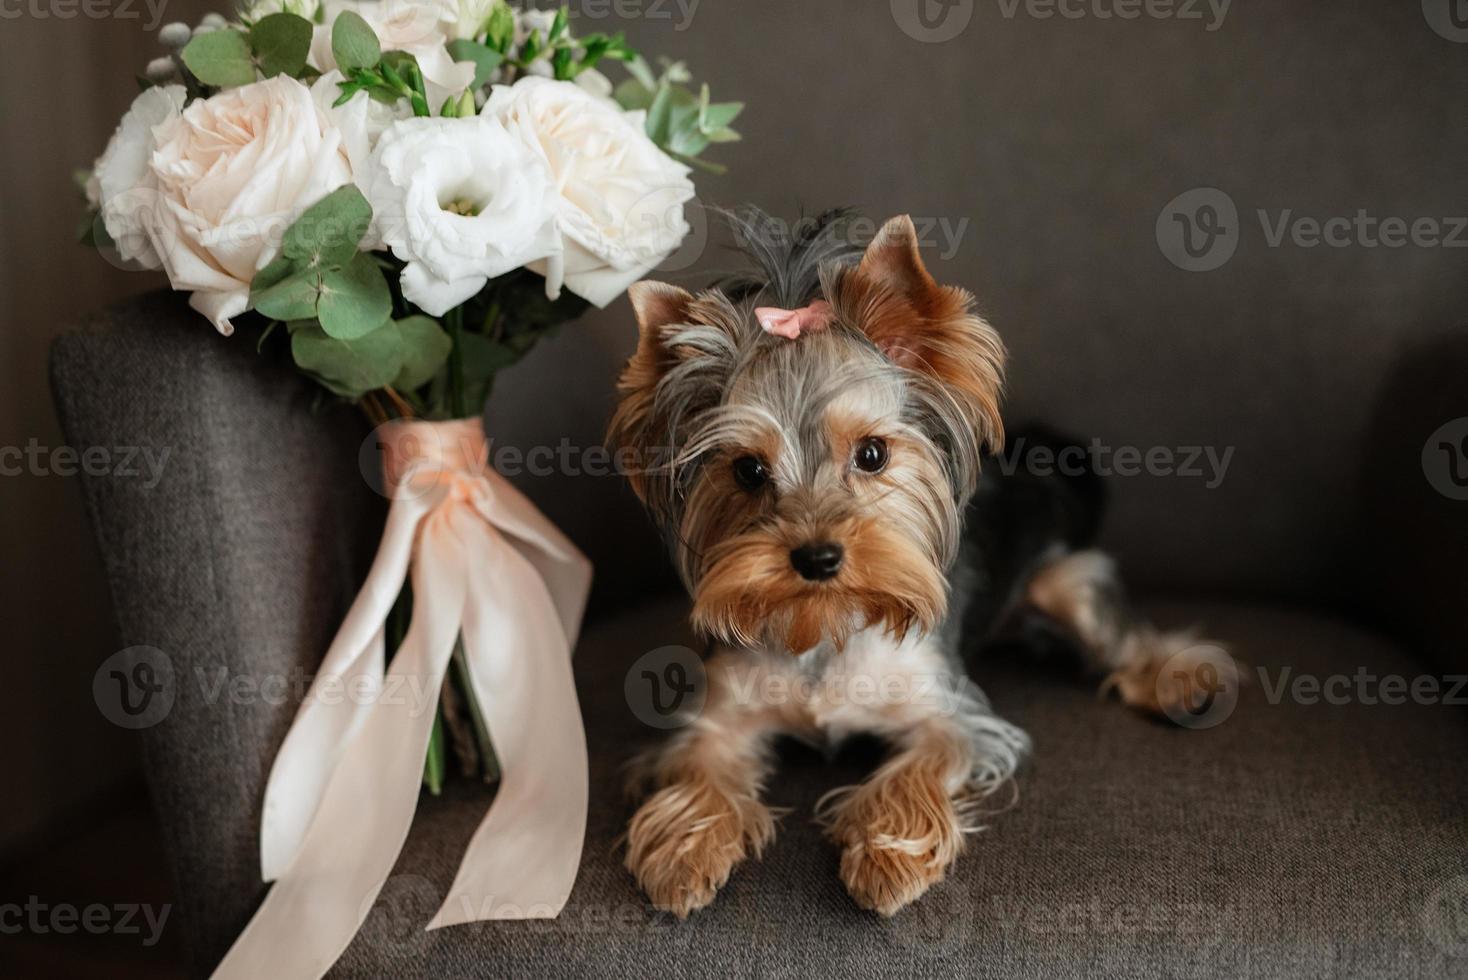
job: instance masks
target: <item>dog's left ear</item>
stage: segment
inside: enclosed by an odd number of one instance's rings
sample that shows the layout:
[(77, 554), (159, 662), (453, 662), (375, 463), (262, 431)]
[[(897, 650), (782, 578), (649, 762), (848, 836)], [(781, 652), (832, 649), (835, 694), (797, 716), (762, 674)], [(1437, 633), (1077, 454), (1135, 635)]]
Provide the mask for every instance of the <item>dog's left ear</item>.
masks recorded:
[(893, 363), (941, 382), (965, 407), (983, 440), (994, 452), (1002, 448), (1003, 430), (999, 407), (1006, 353), (998, 334), (974, 312), (974, 297), (963, 289), (937, 284), (922, 262), (916, 230), (909, 215), (900, 215), (886, 222), (869, 245), (859, 265), (847, 271), (833, 295), (833, 303), (842, 321), (860, 328)]

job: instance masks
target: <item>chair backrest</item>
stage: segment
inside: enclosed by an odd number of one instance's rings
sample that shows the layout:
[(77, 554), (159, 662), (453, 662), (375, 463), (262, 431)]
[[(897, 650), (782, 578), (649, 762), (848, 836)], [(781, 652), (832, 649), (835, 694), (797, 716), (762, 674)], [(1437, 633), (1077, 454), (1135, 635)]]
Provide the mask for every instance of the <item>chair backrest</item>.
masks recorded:
[[(752, 200), (776, 214), (853, 204), (875, 219), (910, 211), (927, 230), (925, 256), (938, 278), (970, 288), (1011, 350), (1009, 420), (1039, 419), (1110, 449), (1171, 449), (1170, 471), (1211, 472), (1186, 446), (1233, 452), (1218, 486), (1206, 476), (1146, 475), (1147, 461), (1123, 460), (1142, 475), (1114, 475), (1105, 543), (1120, 555), (1124, 575), (1141, 588), (1212, 590), (1341, 604), (1359, 574), (1356, 540), (1365, 521), (1360, 472), (1378, 458), (1373, 432), (1396, 368), (1468, 322), (1468, 166), (1468, 134), (1458, 101), (1468, 85), (1468, 28), (1453, 26), (1454, 0), (1141, 3), (1020, 0), (876, 0), (860, 3), (670, 3), (668, 15), (617, 22), (636, 46), (686, 60), (718, 97), (746, 100), (741, 142), (713, 148), (730, 176), (699, 181), (703, 199), (725, 205)], [(1162, 253), (1157, 232), (1177, 233), (1191, 220), (1198, 272), (1178, 268)], [(695, 283), (730, 257), (709, 248), (682, 274)], [(1216, 195), (1179, 196), (1214, 187), (1234, 206), (1236, 222)], [(1420, 449), (1435, 426), (1401, 435)]]

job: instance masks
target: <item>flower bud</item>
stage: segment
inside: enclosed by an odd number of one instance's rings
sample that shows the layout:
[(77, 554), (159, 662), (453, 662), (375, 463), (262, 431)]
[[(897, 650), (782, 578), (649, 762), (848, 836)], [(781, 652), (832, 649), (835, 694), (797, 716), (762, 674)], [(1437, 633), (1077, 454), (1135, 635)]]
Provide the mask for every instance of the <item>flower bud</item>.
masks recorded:
[(178, 50), (187, 45), (193, 33), (186, 23), (178, 22), (173, 22), (163, 26), (158, 33), (159, 41), (166, 47), (172, 50)]
[(177, 74), (177, 66), (171, 57), (165, 56), (151, 60), (145, 68), (145, 76), (150, 82), (161, 83), (173, 80)]

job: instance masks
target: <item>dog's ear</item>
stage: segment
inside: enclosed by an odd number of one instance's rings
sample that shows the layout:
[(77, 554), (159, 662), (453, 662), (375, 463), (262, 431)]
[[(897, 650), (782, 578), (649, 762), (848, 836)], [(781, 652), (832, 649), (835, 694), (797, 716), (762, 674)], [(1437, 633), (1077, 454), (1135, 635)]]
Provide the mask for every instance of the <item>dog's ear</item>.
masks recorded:
[(858, 265), (843, 276), (833, 301), (841, 320), (858, 328), (895, 364), (940, 381), (964, 406), (983, 441), (996, 451), (1002, 447), (1003, 431), (999, 408), (1006, 354), (998, 334), (974, 312), (974, 297), (963, 289), (937, 284), (922, 262), (916, 230), (909, 215), (896, 216), (884, 224), (870, 244)]
[(675, 462), (692, 423), (701, 411), (718, 402), (735, 356), (738, 315), (723, 295), (714, 290), (696, 296), (674, 285), (643, 280), (628, 289), (638, 323), (639, 341), (618, 382), (620, 400), (609, 426), (608, 443), (614, 448), (635, 492), (656, 513), (670, 505), (676, 479)]

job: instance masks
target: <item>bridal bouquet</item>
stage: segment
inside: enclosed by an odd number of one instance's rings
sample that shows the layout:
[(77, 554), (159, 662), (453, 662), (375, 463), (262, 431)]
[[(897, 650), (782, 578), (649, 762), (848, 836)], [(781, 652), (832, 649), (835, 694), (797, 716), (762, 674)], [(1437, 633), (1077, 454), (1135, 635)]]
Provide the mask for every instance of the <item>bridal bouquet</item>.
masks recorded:
[[(288, 330), (291, 357), (303, 372), (377, 416), (461, 417), (478, 411), (494, 373), (518, 360), (545, 331), (594, 305), (604, 306), (675, 250), (688, 231), (682, 207), (694, 194), (690, 168), (718, 169), (697, 158), (710, 144), (739, 139), (730, 126), (742, 104), (710, 102), (707, 86), (692, 91), (687, 70), (675, 62), (656, 75), (619, 35), (572, 35), (566, 10), (514, 9), (503, 0), (261, 0), (231, 23), (212, 15), (197, 30), (171, 23), (159, 33), (173, 53), (150, 64), (140, 93), (85, 182), (97, 240), (125, 262), (163, 271), (223, 335), (250, 309)], [(615, 87), (601, 70), (617, 62), (629, 76)]]
[[(740, 103), (715, 103), (677, 61), (654, 70), (618, 35), (573, 32), (567, 10), (518, 9), (500, 0), (259, 0), (230, 21), (213, 14), (196, 28), (171, 23), (159, 33), (167, 54), (147, 66), (141, 91), (83, 184), (92, 211), (86, 237), (124, 264), (164, 271), (175, 289), (226, 338), (245, 323), (333, 398), (356, 402), (378, 426), (392, 503), (378, 556), (278, 754), (264, 795), (261, 839), (262, 878), (277, 882), (217, 975), (247, 977), (325, 973), (351, 939), (403, 846), (422, 781), (437, 792), (451, 751), (465, 771), (503, 775), (492, 807), (468, 848), (434, 927), (479, 919), (556, 915), (575, 879), (587, 811), (586, 747), (569, 662), (590, 581), (590, 566), (566, 538), (488, 465), (478, 417), (496, 373), (514, 364), (550, 329), (614, 298), (668, 257), (687, 235), (692, 170), (719, 171), (698, 157), (713, 144), (733, 140)], [(429, 711), (385, 697), (406, 675), (435, 696)], [(385, 695), (349, 703), (317, 697), (316, 686)], [(616, 85), (602, 71), (616, 66), (625, 77)]]

